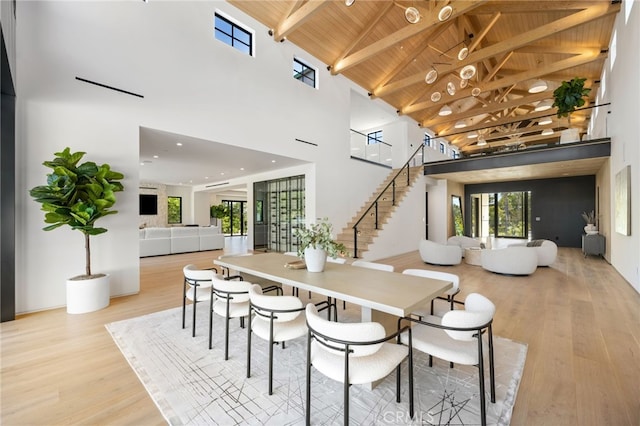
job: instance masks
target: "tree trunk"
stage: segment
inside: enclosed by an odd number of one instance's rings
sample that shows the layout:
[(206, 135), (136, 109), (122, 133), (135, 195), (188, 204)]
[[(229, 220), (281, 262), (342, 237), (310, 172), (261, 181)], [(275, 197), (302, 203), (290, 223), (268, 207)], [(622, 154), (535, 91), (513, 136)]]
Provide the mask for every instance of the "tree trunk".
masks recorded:
[(86, 274), (87, 276), (91, 276), (90, 254), (90, 235), (88, 234), (84, 234), (85, 238), (85, 244), (86, 260), (85, 258), (86, 266)]

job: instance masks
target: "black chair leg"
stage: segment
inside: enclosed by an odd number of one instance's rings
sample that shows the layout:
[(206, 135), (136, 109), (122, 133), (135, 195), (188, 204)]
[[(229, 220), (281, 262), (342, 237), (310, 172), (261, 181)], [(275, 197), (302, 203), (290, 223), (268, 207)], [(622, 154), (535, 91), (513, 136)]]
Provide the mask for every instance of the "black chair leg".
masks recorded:
[(311, 392), (310, 386), (311, 374), (311, 362), (310, 358), (311, 352), (311, 335), (308, 331), (307, 340), (307, 353), (306, 376), (306, 405), (305, 422), (306, 426), (310, 426), (310, 414)]
[(250, 314), (249, 315), (248, 323), (249, 322), (247, 329), (248, 330), (247, 335), (247, 370), (246, 377), (250, 379), (251, 358), (251, 321)]

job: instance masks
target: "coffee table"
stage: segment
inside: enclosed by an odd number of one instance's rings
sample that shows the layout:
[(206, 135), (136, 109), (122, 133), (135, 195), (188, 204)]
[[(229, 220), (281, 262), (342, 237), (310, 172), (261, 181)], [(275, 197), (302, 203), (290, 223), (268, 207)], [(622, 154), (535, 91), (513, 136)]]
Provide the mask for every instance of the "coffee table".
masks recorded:
[(471, 248), (466, 248), (464, 249), (465, 255), (465, 263), (472, 265), (479, 266), (481, 266), (481, 260), (482, 248), (473, 247)]

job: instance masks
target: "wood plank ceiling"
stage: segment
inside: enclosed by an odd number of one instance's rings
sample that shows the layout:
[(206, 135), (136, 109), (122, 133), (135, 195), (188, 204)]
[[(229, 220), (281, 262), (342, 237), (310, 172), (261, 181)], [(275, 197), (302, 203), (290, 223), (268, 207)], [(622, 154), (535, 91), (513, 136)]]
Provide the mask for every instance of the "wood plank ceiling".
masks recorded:
[[(334, 74), (341, 74), (367, 90), (372, 98), (380, 98), (396, 108), (399, 114), (406, 114), (459, 148), (463, 155), (523, 148), (530, 145), (557, 142), (560, 131), (568, 127), (567, 118), (557, 119), (554, 109), (535, 111), (537, 104), (552, 99), (553, 90), (563, 81), (576, 77), (587, 78), (586, 87), (592, 88), (586, 106), (571, 115), (571, 127), (579, 127), (581, 135), (587, 131), (591, 108), (596, 107), (595, 99), (616, 16), (620, 9), (619, 1), (603, 0), (581, 1), (521, 0), (511, 1), (499, 0), (451, 1), (421, 0), (401, 1), (355, 0), (350, 7), (345, 0), (250, 1), (230, 0), (232, 4), (270, 28), (274, 41), (289, 40), (323, 61)], [(546, 82), (548, 89), (531, 94), (528, 89), (537, 79)], [(405, 16), (406, 11), (415, 8), (419, 14), (419, 22), (411, 24)], [(438, 114), (445, 105), (453, 112), (445, 117)], [(555, 130), (553, 135), (541, 135), (544, 129)], [(434, 82), (427, 83), (425, 78), (437, 75)], [(541, 124), (542, 117), (552, 119), (548, 124)]]

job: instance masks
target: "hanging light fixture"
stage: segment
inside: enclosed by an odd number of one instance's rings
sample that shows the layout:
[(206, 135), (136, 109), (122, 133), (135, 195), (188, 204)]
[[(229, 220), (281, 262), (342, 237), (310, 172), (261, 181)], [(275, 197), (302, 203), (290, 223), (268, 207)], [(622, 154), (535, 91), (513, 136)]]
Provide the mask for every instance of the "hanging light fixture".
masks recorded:
[(471, 139), (476, 138), (478, 137), (478, 133), (476, 131), (472, 131), (467, 134), (467, 138)]
[(463, 46), (458, 53), (457, 58), (461, 61), (465, 59), (468, 55), (469, 53), (469, 49), (465, 46), (463, 44)]
[(440, 110), (438, 114), (440, 115), (438, 116), (448, 116), (448, 115), (452, 114), (452, 110), (448, 105), (444, 105)]
[(478, 137), (477, 146), (485, 146), (487, 143), (483, 136), (480, 136)]
[(450, 81), (450, 82), (447, 83), (447, 90), (448, 94), (452, 96), (455, 95), (456, 91), (456, 88), (454, 83)]
[(405, 10), (405, 17), (408, 22), (412, 24), (415, 24), (419, 22), (421, 18), (420, 14), (417, 8), (410, 6), (412, 7), (407, 7)]
[(547, 90), (548, 86), (546, 82), (542, 80), (535, 80), (530, 86), (528, 90), (529, 93), (539, 93)]
[(461, 69), (460, 74), (459, 72), (460, 78), (467, 80), (472, 78), (476, 73), (476, 67), (473, 65), (467, 65)]
[(463, 128), (467, 127), (467, 125), (463, 120), (460, 120), (456, 122), (454, 126), (457, 129)]
[(467, 79), (463, 79), (461, 80), (459, 85), (461, 89), (462, 89), (466, 88), (468, 84), (468, 80)]
[(546, 136), (552, 135), (554, 134), (554, 130), (552, 129), (544, 129), (541, 133), (541, 135)]
[(425, 77), (425, 81), (427, 84), (431, 84), (435, 82), (438, 76), (438, 74), (435, 68), (431, 67), (433, 68), (429, 71), (427, 73)]
[(538, 125), (545, 125), (550, 124), (552, 123), (552, 119), (549, 117), (544, 117), (546, 118), (542, 118), (538, 123)]
[(451, 5), (447, 5), (442, 8), (438, 14), (438, 18), (441, 22), (446, 20), (450, 18), (452, 14), (453, 10), (452, 6)]
[(474, 87), (471, 92), (472, 96), (476, 97), (480, 95), (481, 91), (482, 90), (478, 87)]
[(552, 106), (552, 102), (550, 99), (546, 99), (539, 102), (538, 103), (535, 107), (534, 110), (537, 112), (544, 111), (550, 109)]
[(431, 99), (432, 102), (438, 102), (441, 98), (441, 93), (439, 92), (433, 92), (430, 99)]
[(348, 7), (352, 6), (355, 2), (355, 0), (345, 0), (345, 5)]

